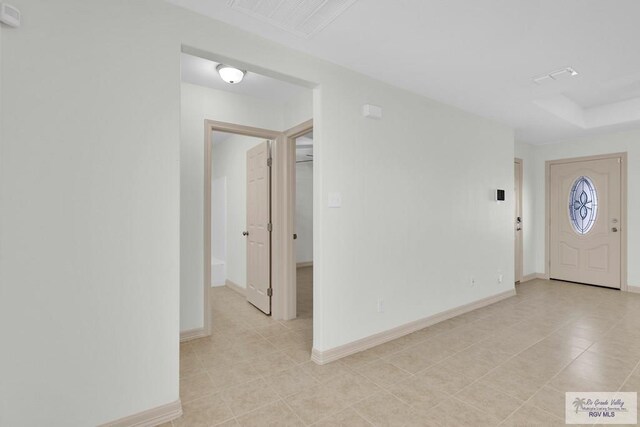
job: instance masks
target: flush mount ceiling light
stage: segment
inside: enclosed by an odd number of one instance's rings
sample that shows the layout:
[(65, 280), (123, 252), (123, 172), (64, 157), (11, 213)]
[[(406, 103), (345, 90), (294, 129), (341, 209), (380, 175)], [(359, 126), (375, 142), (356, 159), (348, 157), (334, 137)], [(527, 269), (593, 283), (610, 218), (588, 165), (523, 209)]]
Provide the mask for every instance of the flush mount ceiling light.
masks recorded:
[(556, 80), (561, 80), (570, 77), (574, 77), (578, 75), (578, 72), (574, 69), (570, 67), (566, 68), (533, 78), (533, 81), (537, 84), (542, 84)]
[(242, 81), (246, 73), (247, 72), (233, 67), (222, 64), (219, 64), (216, 69), (223, 81), (224, 81), (230, 84), (236, 84)]

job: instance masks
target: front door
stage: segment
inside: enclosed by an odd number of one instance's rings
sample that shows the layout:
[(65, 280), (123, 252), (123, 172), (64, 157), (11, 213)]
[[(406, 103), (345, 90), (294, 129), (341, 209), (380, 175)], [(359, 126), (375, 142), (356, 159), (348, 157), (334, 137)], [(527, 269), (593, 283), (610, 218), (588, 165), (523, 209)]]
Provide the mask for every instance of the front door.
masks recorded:
[(255, 306), (266, 314), (271, 314), (271, 231), (270, 198), (270, 141), (265, 141), (247, 151), (247, 301)]
[(550, 216), (549, 220), (550, 244), (550, 278), (560, 280), (603, 286), (620, 289), (621, 283), (621, 157), (592, 160), (562, 162), (550, 164)]

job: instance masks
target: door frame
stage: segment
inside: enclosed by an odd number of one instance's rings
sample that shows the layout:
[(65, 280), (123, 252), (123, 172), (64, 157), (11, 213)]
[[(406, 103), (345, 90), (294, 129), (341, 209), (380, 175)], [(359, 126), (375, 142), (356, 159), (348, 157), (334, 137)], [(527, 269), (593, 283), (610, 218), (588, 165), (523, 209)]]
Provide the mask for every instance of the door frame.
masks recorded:
[(550, 200), (550, 165), (573, 163), (595, 160), (613, 159), (620, 158), (621, 188), (621, 206), (620, 225), (621, 229), (620, 276), (621, 281), (620, 286), (620, 291), (628, 291), (627, 274), (627, 206), (627, 152), (620, 152), (616, 153), (561, 159), (551, 160), (545, 161), (545, 271), (544, 275), (548, 281), (550, 278), (550, 217), (551, 213)]
[[(519, 257), (520, 261), (519, 268), (520, 266), (520, 271), (515, 273), (517, 274), (515, 278), (519, 280), (513, 280), (517, 283), (521, 283), (523, 276), (524, 272), (523, 241), (524, 240), (523, 223), (522, 219), (523, 217), (523, 203), (522, 205), (523, 197), (523, 166), (524, 168), (523, 160), (519, 158), (514, 158), (514, 164), (519, 164), (520, 168), (519, 171), (518, 182), (519, 186), (518, 191), (518, 200), (515, 202), (520, 206), (521, 222), (521, 233), (519, 241), (515, 249), (516, 253), (516, 257)], [(516, 233), (515, 229), (516, 225), (514, 223), (514, 233)], [(519, 278), (517, 277), (519, 272)]]
[(205, 119), (204, 124), (204, 210), (203, 224), (204, 228), (203, 249), (204, 267), (203, 290), (204, 319), (203, 336), (211, 335), (212, 326), (210, 306), (211, 270), (211, 219), (212, 133), (216, 131), (267, 139), (272, 141), (271, 150), (272, 163), (271, 174), (271, 213), (273, 228), (271, 239), (271, 282), (273, 290), (272, 303), (272, 317), (277, 320), (288, 320), (296, 318), (296, 282), (295, 245), (293, 240), (295, 213), (295, 139), (313, 129), (313, 118), (284, 132)]
[(281, 253), (285, 256), (276, 268), (279, 277), (286, 289), (282, 294), (279, 303), (283, 309), (282, 314), (284, 321), (297, 318), (297, 270), (295, 250), (295, 243), (293, 236), (295, 232), (296, 196), (296, 149), (295, 144), (297, 138), (313, 130), (313, 118), (285, 131), (283, 145), (287, 153), (281, 157), (285, 162), (282, 168), (285, 180), (281, 188), (289, 188), (287, 194), (281, 199), (284, 205), (282, 211), (287, 212), (287, 218), (282, 218), (282, 225), (284, 229)]
[[(224, 132), (253, 137), (262, 138), (274, 141), (271, 148), (271, 154), (274, 159), (274, 165), (275, 167), (276, 147), (276, 141), (282, 132), (211, 120), (204, 120), (204, 216), (203, 221), (204, 229), (203, 242), (204, 262), (203, 299), (204, 309), (203, 313), (204, 329), (204, 336), (211, 335), (212, 324), (210, 307), (211, 269), (211, 229), (212, 223), (211, 219), (212, 155), (213, 132)], [(274, 181), (272, 178), (271, 185), (272, 197), (275, 197), (274, 191)], [(277, 282), (272, 281), (272, 286)], [(273, 276), (273, 264), (272, 267), (272, 278)], [(276, 168), (272, 168), (272, 175), (274, 170)]]

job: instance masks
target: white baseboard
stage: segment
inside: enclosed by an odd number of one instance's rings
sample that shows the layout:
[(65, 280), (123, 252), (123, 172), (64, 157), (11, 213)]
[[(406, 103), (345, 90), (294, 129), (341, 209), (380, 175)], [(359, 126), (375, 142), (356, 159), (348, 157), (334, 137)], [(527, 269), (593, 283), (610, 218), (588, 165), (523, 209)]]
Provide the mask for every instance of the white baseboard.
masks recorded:
[(495, 295), (421, 319), (348, 343), (325, 351), (320, 351), (314, 348), (311, 359), (316, 363), (322, 365), (385, 343), (424, 328), (451, 318), (489, 305), (510, 297), (516, 295), (515, 288)]
[(633, 293), (640, 293), (640, 286), (634, 286), (628, 285), (627, 287), (627, 291)]
[(244, 297), (246, 297), (246, 289), (235, 283), (229, 280), (226, 280), (225, 285), (232, 290), (238, 293)]
[(196, 329), (192, 329), (180, 332), (180, 342), (183, 342), (192, 340), (205, 337), (208, 336), (204, 328), (194, 328)]
[(296, 268), (312, 267), (313, 265), (313, 261), (309, 261), (307, 262), (300, 262), (296, 264)]
[(109, 423), (104, 424), (98, 427), (153, 427), (173, 420), (182, 416), (182, 408), (180, 400), (167, 404), (126, 417), (120, 419)]
[(520, 282), (520, 283), (524, 283), (532, 280), (539, 279), (546, 279), (545, 274), (541, 273), (530, 273), (532, 274), (524, 275), (522, 278)]

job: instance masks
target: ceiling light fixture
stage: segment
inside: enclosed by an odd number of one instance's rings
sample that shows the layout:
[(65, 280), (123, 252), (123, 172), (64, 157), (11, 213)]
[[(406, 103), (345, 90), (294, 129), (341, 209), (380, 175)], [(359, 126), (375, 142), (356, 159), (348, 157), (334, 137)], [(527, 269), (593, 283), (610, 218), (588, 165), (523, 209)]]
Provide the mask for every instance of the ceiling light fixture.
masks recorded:
[(224, 81), (230, 84), (236, 84), (242, 81), (246, 73), (247, 72), (224, 64), (219, 64), (216, 69), (223, 81)]

